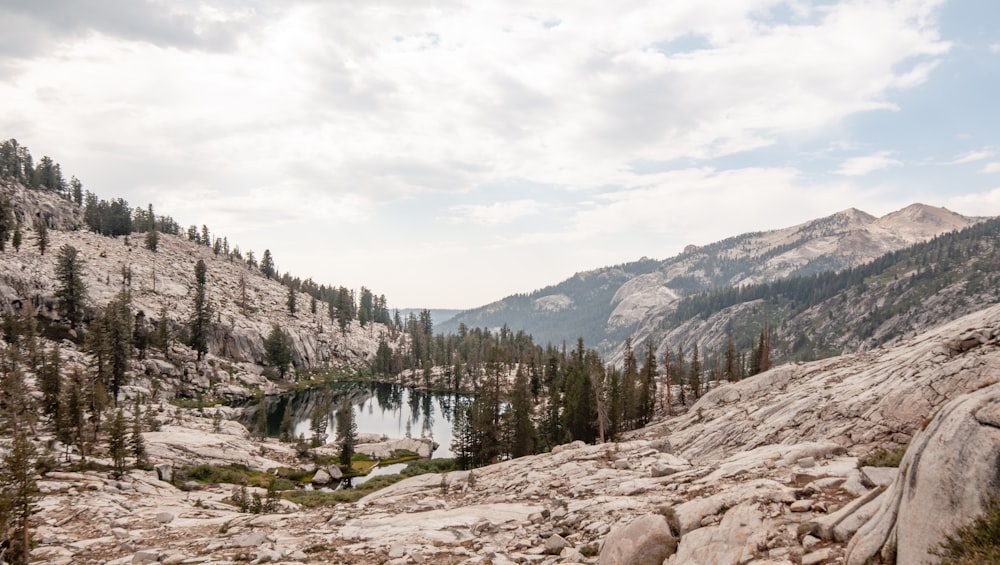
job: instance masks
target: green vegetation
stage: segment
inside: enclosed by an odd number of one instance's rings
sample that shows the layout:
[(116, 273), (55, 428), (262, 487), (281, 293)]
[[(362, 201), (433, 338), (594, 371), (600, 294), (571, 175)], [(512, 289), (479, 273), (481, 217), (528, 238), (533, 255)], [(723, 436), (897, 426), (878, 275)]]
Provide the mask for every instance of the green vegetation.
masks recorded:
[(332, 506), (343, 503), (352, 503), (375, 491), (400, 481), (406, 477), (399, 474), (376, 476), (367, 481), (353, 488), (336, 490), (331, 492), (298, 490), (283, 492), (281, 497), (307, 508), (312, 508), (324, 506)]
[(442, 458), (440, 459), (422, 459), (412, 462), (403, 469), (400, 474), (407, 478), (424, 474), (433, 473), (444, 473), (456, 470), (455, 459), (451, 458)]
[(907, 447), (886, 448), (879, 448), (872, 452), (859, 458), (856, 467), (861, 468), (866, 466), (879, 467), (899, 467), (907, 448)]
[(972, 522), (961, 527), (952, 535), (948, 536), (935, 553), (941, 560), (941, 565), (976, 565), (990, 563), (1000, 563), (1000, 503), (993, 501), (989, 506), (985, 514)]

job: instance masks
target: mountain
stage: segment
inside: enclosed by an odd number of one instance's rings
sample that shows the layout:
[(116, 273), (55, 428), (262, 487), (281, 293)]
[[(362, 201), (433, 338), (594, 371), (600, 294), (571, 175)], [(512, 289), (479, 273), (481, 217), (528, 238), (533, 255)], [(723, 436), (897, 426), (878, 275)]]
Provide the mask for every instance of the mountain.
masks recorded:
[(603, 353), (613, 355), (628, 335), (637, 342), (671, 329), (661, 326), (684, 296), (720, 288), (734, 288), (784, 279), (838, 271), (866, 263), (895, 250), (978, 223), (982, 219), (966, 217), (942, 208), (916, 204), (878, 218), (854, 208), (785, 229), (744, 234), (700, 247), (691, 246), (678, 256), (660, 261), (645, 258), (636, 262), (579, 273), (561, 283), (527, 294), (511, 296), (485, 306), (467, 311), (438, 326), (441, 331), (455, 331), (460, 323), (470, 327), (499, 327), (505, 324), (516, 330), (523, 329), (541, 342), (571, 342), (581, 335), (587, 344), (598, 347)]

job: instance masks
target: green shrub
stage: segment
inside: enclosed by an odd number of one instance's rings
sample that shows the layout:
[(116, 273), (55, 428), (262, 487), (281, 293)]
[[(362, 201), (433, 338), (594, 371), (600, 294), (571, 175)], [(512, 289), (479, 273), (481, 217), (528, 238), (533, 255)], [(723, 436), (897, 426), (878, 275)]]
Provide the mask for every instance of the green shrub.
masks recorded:
[(441, 459), (423, 459), (411, 462), (407, 467), (402, 470), (401, 474), (406, 477), (411, 477), (429, 473), (441, 473), (455, 471), (455, 460), (451, 458), (443, 458)]
[(866, 466), (881, 467), (899, 467), (902, 459), (905, 454), (907, 447), (888, 448), (880, 448), (858, 459), (857, 465), (858, 469)]
[(941, 565), (976, 565), (990, 563), (1000, 563), (1000, 501), (992, 501), (985, 514), (972, 522), (961, 527), (952, 535), (947, 537), (938, 550), (934, 551), (935, 555), (941, 558)]

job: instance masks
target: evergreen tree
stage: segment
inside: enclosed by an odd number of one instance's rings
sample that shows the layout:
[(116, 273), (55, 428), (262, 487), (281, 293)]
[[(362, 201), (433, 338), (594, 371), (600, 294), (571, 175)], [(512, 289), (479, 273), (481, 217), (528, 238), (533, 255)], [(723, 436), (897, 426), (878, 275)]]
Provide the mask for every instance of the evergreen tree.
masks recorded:
[(727, 336), (726, 348), (724, 356), (725, 363), (724, 370), (724, 378), (730, 382), (735, 382), (739, 380), (739, 375), (737, 369), (737, 362), (734, 342), (732, 336)]
[(4, 556), (10, 563), (27, 564), (29, 560), (30, 546), (30, 517), (39, 510), (36, 504), (39, 498), (39, 490), (34, 478), (35, 473), (34, 466), (36, 455), (35, 449), (28, 439), (26, 430), (19, 430), (15, 435), (11, 448), (4, 456), (0, 470), (0, 525), (3, 536), (9, 545), (7, 552)]
[(0, 412), (0, 421), (3, 425), (0, 429), (5, 429), (11, 431), (22, 429), (27, 426), (33, 428), (35, 411), (31, 397), (28, 393), (24, 373), (20, 365), (20, 353), (15, 344), (10, 344), (0, 352), (0, 404), (3, 408)]
[(282, 418), (279, 427), (279, 436), (282, 442), (292, 442), (294, 439), (294, 427), (293, 412), (290, 403), (286, 403), (284, 407)]
[(145, 238), (145, 246), (149, 251), (155, 252), (158, 250), (159, 238), (159, 233), (155, 226), (147, 232)]
[(0, 252), (4, 252), (6, 243), (11, 237), (16, 226), (13, 206), (9, 198), (5, 195), (0, 195)]
[(78, 206), (83, 206), (83, 190), (81, 181), (74, 176), (70, 179), (70, 187), (72, 199)]
[(147, 464), (147, 453), (143, 436), (142, 437), (143, 425), (143, 420), (140, 399), (137, 397), (134, 402), (131, 434), (129, 439), (129, 443), (135, 463), (136, 468), (144, 468)]
[(577, 349), (573, 352), (572, 359), (566, 374), (566, 394), (564, 415), (565, 421), (565, 429), (569, 440), (581, 440), (587, 443), (594, 443), (597, 437), (597, 411), (590, 369), (587, 365), (583, 339), (579, 337)]
[(86, 461), (86, 447), (84, 435), (85, 417), (84, 381), (78, 369), (74, 371), (69, 378), (68, 386), (63, 387), (63, 395), (61, 415), (63, 422), (60, 428), (62, 434), (60, 439), (67, 447), (75, 442), (82, 459)]
[(83, 278), (84, 263), (77, 249), (70, 245), (64, 245), (60, 248), (57, 258), (56, 273), (59, 285), (55, 293), (58, 303), (59, 314), (70, 323), (71, 328), (75, 328), (78, 323), (82, 320), (87, 291)]
[(116, 410), (109, 427), (107, 440), (108, 444), (108, 454), (112, 461), (112, 471), (115, 477), (119, 478), (125, 473), (126, 465), (126, 457), (128, 453), (128, 445), (127, 428), (121, 408)]
[(340, 450), (339, 455), (340, 465), (345, 472), (351, 471), (352, 460), (357, 442), (357, 437), (358, 431), (353, 408), (350, 402), (349, 397), (345, 396), (338, 410), (336, 418), (336, 423), (337, 443)]
[(263, 254), (260, 263), (260, 271), (266, 278), (271, 279), (276, 275), (275, 264), (271, 253), (269, 249), (266, 249)]
[(287, 306), (290, 314), (294, 315), (296, 312), (296, 293), (295, 289), (290, 285), (288, 289), (287, 302)]
[(533, 406), (529, 380), (521, 364), (517, 370), (512, 392), (509, 410), (510, 414), (511, 436), (510, 456), (516, 458), (535, 453), (536, 447), (536, 432), (532, 419)]
[(264, 343), (264, 347), (267, 358), (269, 364), (277, 368), (279, 372), (280, 378), (284, 379), (292, 360), (292, 356), (291, 341), (287, 334), (277, 325), (273, 325), (270, 333)]
[(640, 427), (645, 425), (652, 420), (655, 410), (656, 387), (657, 371), (657, 364), (654, 345), (651, 338), (647, 342), (646, 352), (643, 365), (640, 376), (640, 386), (638, 408), (639, 421), (638, 424)]
[(701, 363), (699, 357), (699, 352), (698, 345), (695, 343), (692, 353), (692, 359), (688, 376), (689, 378), (688, 385), (695, 400), (701, 396)]
[(132, 357), (133, 335), (133, 317), (131, 311), (131, 299), (128, 291), (123, 290), (119, 292), (105, 308), (102, 321), (108, 344), (110, 380), (108, 384), (112, 395), (112, 401), (116, 407), (120, 388), (126, 383), (128, 366)]
[(37, 376), (38, 386), (42, 395), (42, 413), (49, 417), (59, 427), (59, 411), (62, 398), (60, 381), (61, 365), (60, 351), (58, 346), (54, 345), (51, 349), (46, 363), (41, 368)]
[(208, 335), (210, 331), (211, 311), (206, 299), (206, 265), (200, 258), (195, 267), (195, 274), (196, 284), (193, 313), (190, 322), (191, 346), (197, 353), (197, 358), (199, 362), (208, 351)]
[(12, 240), (12, 245), (14, 246), (15, 252), (19, 252), (23, 239), (21, 224), (17, 223), (13, 233)]
[(44, 219), (39, 218), (34, 223), (34, 227), (36, 235), (36, 244), (39, 250), (40, 255), (44, 255), (49, 243), (48, 225)]

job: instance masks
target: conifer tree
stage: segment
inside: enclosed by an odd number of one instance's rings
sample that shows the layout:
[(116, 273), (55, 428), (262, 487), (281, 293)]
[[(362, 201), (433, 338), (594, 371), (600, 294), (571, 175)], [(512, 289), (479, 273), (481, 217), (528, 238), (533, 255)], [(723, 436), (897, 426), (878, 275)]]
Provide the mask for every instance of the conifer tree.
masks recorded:
[(0, 523), (3, 537), (9, 544), (8, 550), (4, 557), (11, 563), (25, 564), (29, 563), (30, 541), (30, 518), (38, 509), (36, 503), (39, 498), (39, 490), (34, 479), (35, 471), (36, 450), (28, 439), (26, 431), (22, 429), (15, 434), (11, 448), (4, 457), (0, 469)]
[(67, 446), (67, 456), (69, 446), (75, 443), (82, 459), (86, 460), (86, 447), (84, 439), (84, 422), (85, 403), (83, 393), (84, 381), (78, 369), (74, 369), (74, 373), (70, 374), (68, 386), (63, 387), (60, 416), (62, 421), (59, 440)]
[(270, 333), (264, 343), (264, 347), (268, 362), (278, 369), (280, 378), (284, 379), (292, 360), (292, 356), (291, 341), (288, 335), (277, 325), (273, 325)]
[(131, 311), (131, 299), (128, 291), (123, 290), (108, 304), (103, 313), (103, 323), (107, 338), (109, 361), (110, 381), (109, 385), (114, 405), (117, 406), (118, 395), (122, 386), (126, 384), (128, 365), (132, 357), (133, 335), (133, 317)]
[(49, 238), (47, 222), (43, 219), (39, 218), (34, 222), (34, 226), (36, 237), (36, 244), (39, 250), (40, 255), (44, 255), (49, 243)]
[(149, 251), (155, 252), (158, 250), (159, 238), (159, 232), (156, 228), (154, 223), (154, 227), (147, 232), (145, 236), (145, 246)]
[(23, 235), (21, 225), (22, 224), (18, 223), (15, 228), (13, 233), (12, 240), (12, 244), (15, 250), (15, 252), (19, 252), (23, 239)]
[(112, 471), (115, 477), (119, 478), (124, 474), (126, 466), (126, 457), (128, 453), (128, 445), (127, 428), (122, 411), (119, 407), (115, 412), (109, 427), (107, 440), (108, 444), (108, 454), (112, 461)]
[(296, 292), (293, 286), (289, 286), (288, 289), (287, 302), (287, 306), (290, 314), (294, 315), (296, 312)]
[(357, 425), (355, 419), (353, 407), (350, 402), (349, 397), (345, 396), (338, 410), (336, 418), (336, 424), (337, 442), (339, 449), (339, 461), (343, 470), (347, 472), (351, 470), (352, 460), (357, 442)]
[(193, 306), (193, 313), (190, 322), (191, 346), (197, 353), (197, 359), (200, 361), (208, 351), (208, 335), (210, 331), (211, 313), (206, 297), (206, 265), (200, 258), (195, 267), (195, 275), (196, 285)]
[(688, 384), (695, 401), (701, 396), (701, 363), (699, 357), (699, 352), (698, 345), (695, 343), (692, 353), (692, 359), (688, 375), (689, 377)]
[(137, 468), (144, 468), (147, 464), (147, 453), (144, 439), (142, 435), (143, 427), (143, 420), (140, 399), (136, 397), (133, 408), (133, 417), (131, 425), (131, 434), (129, 440), (129, 445)]
[(510, 401), (510, 422), (512, 429), (510, 435), (511, 439), (510, 456), (516, 458), (535, 453), (536, 445), (536, 432), (532, 419), (533, 406), (529, 380), (521, 364), (519, 364), (516, 374)]
[(55, 293), (58, 303), (59, 314), (69, 322), (74, 329), (83, 317), (84, 303), (86, 299), (87, 289), (83, 279), (84, 262), (76, 248), (68, 244), (60, 247), (57, 259), (56, 273), (59, 285)]
[(640, 374), (639, 411), (639, 419), (638, 426), (643, 426), (650, 422), (654, 416), (656, 391), (657, 365), (653, 340), (649, 339), (647, 344), (643, 367)]
[(0, 252), (4, 252), (7, 241), (11, 238), (12, 234), (15, 229), (15, 220), (13, 206), (9, 198), (5, 195), (0, 195)]
[(275, 266), (272, 254), (269, 249), (265, 249), (260, 262), (260, 271), (266, 278), (271, 279), (276, 275)]
[(42, 395), (42, 413), (51, 418), (54, 423), (59, 427), (59, 411), (61, 400), (61, 384), (60, 380), (61, 360), (59, 347), (54, 344), (47, 357), (47, 361), (38, 373), (38, 386)]

